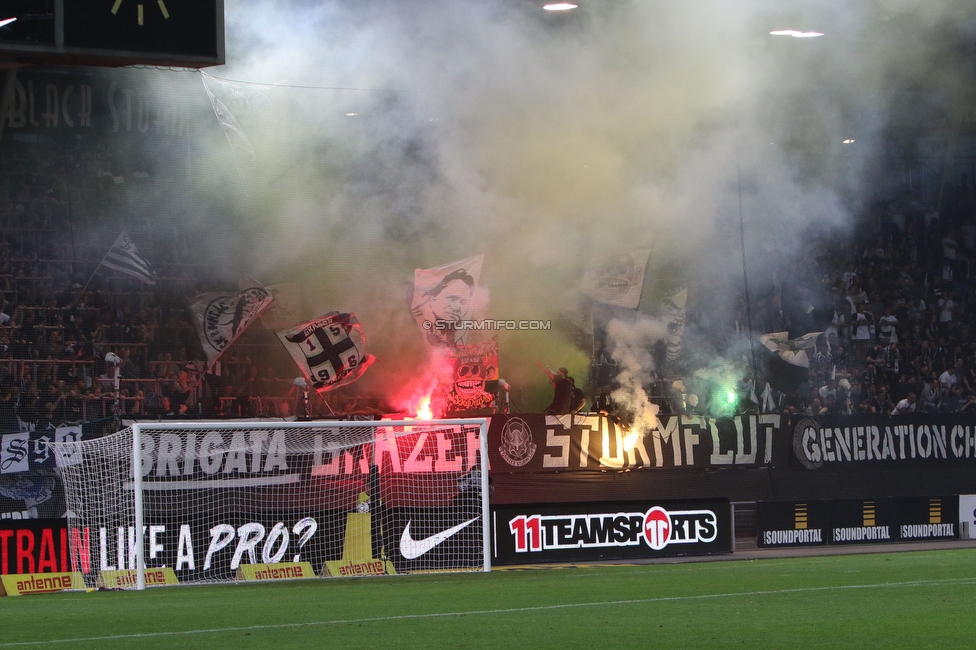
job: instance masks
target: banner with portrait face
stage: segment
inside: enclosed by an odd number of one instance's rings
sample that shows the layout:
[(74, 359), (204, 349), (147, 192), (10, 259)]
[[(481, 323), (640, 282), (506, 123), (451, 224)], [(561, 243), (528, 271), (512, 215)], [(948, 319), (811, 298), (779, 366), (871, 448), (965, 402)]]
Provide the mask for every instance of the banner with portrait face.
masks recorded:
[(478, 255), (435, 268), (415, 270), (413, 293), (411, 303), (411, 314), (423, 334), (428, 353), (433, 358), (439, 359), (452, 356), (454, 348), (469, 343), (470, 329), (465, 328), (460, 322), (480, 319), (487, 302), (479, 285), (484, 255)]

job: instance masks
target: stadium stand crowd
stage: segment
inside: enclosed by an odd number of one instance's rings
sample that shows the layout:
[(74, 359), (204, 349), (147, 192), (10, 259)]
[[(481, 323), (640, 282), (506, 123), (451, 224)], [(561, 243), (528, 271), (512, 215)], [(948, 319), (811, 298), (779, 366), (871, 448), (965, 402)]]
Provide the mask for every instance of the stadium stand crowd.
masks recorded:
[[(854, 238), (821, 241), (809, 261), (829, 295), (832, 313), (815, 350), (809, 350), (811, 360), (807, 380), (794, 395), (777, 398), (778, 407), (789, 412), (804, 411), (808, 414), (851, 413), (957, 412), (976, 409), (976, 331), (976, 226), (973, 221), (973, 197), (967, 178), (964, 174), (942, 213), (911, 200), (881, 202), (868, 211)], [(802, 334), (791, 320), (803, 321), (803, 301), (793, 301), (793, 309), (784, 308), (781, 296), (775, 292), (762, 303), (757, 317), (765, 331), (789, 330), (794, 334)]]
[[(754, 355), (745, 354), (720, 370), (707, 371), (708, 361), (679, 375), (658, 375), (650, 388), (663, 413), (720, 414), (752, 411), (821, 414), (952, 412), (976, 410), (976, 226), (973, 219), (973, 195), (967, 177), (963, 174), (942, 211), (924, 206), (911, 196), (878, 202), (863, 212), (853, 231), (806, 242), (797, 262), (768, 290), (752, 297), (751, 306), (740, 295), (735, 330), (742, 333), (741, 324), (752, 322), (752, 347), (765, 351), (755, 340), (761, 332), (788, 332), (792, 339), (817, 331), (816, 347), (807, 351), (810, 365), (796, 386), (783, 391), (767, 372), (759, 371)], [(610, 356), (599, 351), (594, 360), (595, 385), (606, 388), (616, 371)], [(695, 315), (689, 311), (689, 324), (695, 323)]]
[[(108, 351), (120, 356), (122, 411), (127, 416), (291, 416), (302, 406), (294, 368), (270, 330), (251, 327), (207, 375), (186, 299), (211, 288), (199, 280), (207, 275), (185, 264), (186, 239), (195, 236), (178, 228), (162, 229), (124, 209), (124, 186), (146, 182), (146, 172), (113, 173), (111, 157), (96, 146), (48, 146), (7, 137), (0, 150), (0, 288), (3, 300), (0, 316), (0, 427), (12, 426), (14, 414), (25, 422), (44, 424), (95, 420), (113, 415), (113, 369), (103, 361)], [(806, 242), (800, 260), (767, 291), (739, 303), (738, 323), (751, 322), (753, 333), (787, 331), (793, 336), (822, 330), (805, 378), (794, 391), (766, 384), (747, 359), (736, 367), (737, 410), (827, 413), (950, 412), (976, 410), (976, 229), (972, 188), (964, 174), (941, 211), (910, 197), (881, 201), (863, 212), (853, 231)], [(648, 388), (663, 410), (718, 414), (729, 406), (709, 397), (704, 375), (689, 365), (660, 374)], [(125, 228), (160, 274), (154, 287), (104, 269), (86, 286), (105, 247)], [(328, 408), (316, 401), (318, 416), (330, 407), (341, 413), (377, 414), (387, 411), (380, 398), (339, 390)], [(598, 340), (587, 385), (591, 397), (611, 389), (617, 368)], [(744, 328), (728, 322), (724, 327), (742, 333)]]
[[(7, 133), (0, 153), (0, 428), (16, 431), (17, 421), (40, 425), (94, 421), (114, 416), (114, 368), (104, 360), (110, 351), (119, 357), (121, 413), (130, 417), (233, 417), (294, 415), (302, 397), (292, 381), (297, 372), (271, 331), (256, 326), (248, 330), (206, 375), (197, 333), (187, 307), (187, 299), (212, 287), (197, 279), (208, 272), (185, 262), (186, 240), (196, 236), (177, 227), (163, 230), (125, 210), (125, 190), (144, 182), (152, 190), (148, 175), (140, 170), (118, 174), (107, 150), (96, 145), (12, 137)], [(103, 267), (92, 275), (107, 248), (121, 230), (126, 228), (159, 275), (155, 287)], [(375, 401), (340, 393), (333, 402), (345, 412), (377, 412)]]

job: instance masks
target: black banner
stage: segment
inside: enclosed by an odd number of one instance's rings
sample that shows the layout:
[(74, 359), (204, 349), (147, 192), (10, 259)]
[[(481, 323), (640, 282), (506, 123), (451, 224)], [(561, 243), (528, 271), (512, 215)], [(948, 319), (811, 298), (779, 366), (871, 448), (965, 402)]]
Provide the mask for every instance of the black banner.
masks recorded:
[(62, 517), (65, 512), (63, 489), (57, 470), (53, 451), (48, 444), (52, 442), (76, 441), (91, 438), (98, 426), (95, 422), (82, 425), (68, 425), (55, 428), (0, 434), (0, 520), (13, 519), (46, 519)]
[[(121, 138), (130, 142), (150, 141), (164, 152), (171, 151), (181, 142), (185, 148), (187, 139), (200, 133), (193, 131), (194, 117), (212, 108), (198, 80), (194, 84), (178, 77), (154, 84), (147, 83), (146, 76), (126, 70), (90, 69), (52, 72), (40, 68), (29, 69), (23, 68), (12, 83), (12, 94), (5, 127), (14, 139), (34, 141), (40, 133), (51, 139), (58, 136), (73, 137)], [(115, 183), (110, 173), (93, 182), (93, 186), (103, 183)], [(170, 93), (160, 92), (160, 83), (168, 84)], [(36, 172), (46, 174), (43, 167)]]
[[(327, 573), (326, 562), (339, 564), (330, 575), (343, 576), (349, 566), (355, 571), (347, 575), (383, 574), (388, 561), (399, 572), (481, 567), (483, 553), (480, 502), (471, 501), (438, 508), (383, 508), (318, 511), (311, 516), (306, 512), (287, 513), (231, 512), (186, 513), (186, 517), (154, 515), (147, 520), (144, 547), (147, 568), (172, 567), (179, 582), (233, 579), (243, 564), (309, 561), (317, 574)], [(83, 574), (136, 568), (135, 532), (133, 528), (93, 527), (69, 531), (78, 554), (76, 565)], [(16, 539), (0, 530), (0, 541), (11, 540), (6, 554), (12, 567), (43, 567), (39, 558), (21, 561)], [(52, 534), (66, 544), (63, 519), (60, 531)], [(61, 554), (47, 564), (64, 566)], [(41, 541), (31, 541), (36, 557)], [(33, 530), (40, 519), (23, 524)]]
[[(320, 572), (325, 560), (342, 559), (348, 516), (346, 511), (322, 510), (311, 516), (306, 512), (252, 513), (224, 511), (206, 512), (188, 512), (182, 518), (176, 510), (147, 517), (144, 539), (146, 567), (171, 567), (180, 582), (234, 579), (241, 564), (289, 562), (310, 562), (315, 572)], [(80, 541), (81, 572), (86, 573), (136, 569), (135, 531), (131, 526), (123, 528), (94, 526), (81, 531), (71, 530), (72, 541)]]
[(695, 416), (661, 416), (657, 428), (628, 440), (627, 431), (612, 418), (593, 414), (566, 415), (519, 414), (491, 416), (489, 427), (489, 456), (493, 470), (505, 472), (555, 472), (616, 469), (695, 467), (752, 467), (768, 465), (772, 458), (772, 440), (781, 423), (781, 416), (773, 414), (745, 415), (732, 418), (710, 418)]
[[(479, 566), (482, 560), (481, 475), (477, 469), (478, 431), (475, 427), (444, 427), (436, 431), (418, 431), (391, 438), (385, 430), (359, 426), (346, 432), (365, 444), (338, 451), (327, 448), (324, 433), (298, 440), (283, 429), (247, 429), (245, 424), (240, 429), (173, 432), (141, 431), (140, 467), (143, 477), (146, 567), (170, 567), (179, 581), (232, 580), (244, 564), (310, 561), (314, 572), (335, 576), (378, 575), (394, 571), (437, 570)], [(136, 554), (135, 531), (109, 513), (108, 517), (81, 521), (89, 530), (89, 540), (83, 544), (87, 566), (82, 573), (135, 569)]]
[(726, 500), (674, 502), (637, 502), (510, 506), (492, 509), (493, 545), (493, 564), (504, 565), (555, 562), (582, 562), (728, 553), (732, 552), (730, 503)]
[(946, 414), (942, 415), (866, 416), (839, 416), (816, 418), (810, 417), (799, 419), (789, 424), (792, 430), (791, 445), (789, 457), (791, 465), (798, 468), (815, 469), (861, 465), (890, 465), (896, 463), (930, 464), (960, 462), (976, 465), (976, 425), (970, 415)]
[(459, 508), (391, 509), (383, 519), (382, 526), (386, 553), (398, 572), (475, 568), (483, 566), (482, 522), (479, 497), (477, 503), (473, 500)]

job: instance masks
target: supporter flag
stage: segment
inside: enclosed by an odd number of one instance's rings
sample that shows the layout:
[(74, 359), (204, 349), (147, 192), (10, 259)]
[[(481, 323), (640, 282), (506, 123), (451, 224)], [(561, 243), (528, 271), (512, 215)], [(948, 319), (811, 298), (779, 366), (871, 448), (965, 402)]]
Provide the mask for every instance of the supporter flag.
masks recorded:
[(561, 310), (560, 315), (561, 325), (577, 346), (585, 350), (594, 335), (594, 317), (592, 304), (580, 304), (574, 308)]
[[(767, 381), (761, 396), (761, 409), (763, 413), (772, 412), (776, 412), (777, 408), (776, 401), (772, 393), (772, 385)], [(758, 403), (759, 400), (754, 400)]]
[[(255, 172), (254, 164), (259, 160), (255, 150), (240, 120), (254, 111), (256, 107), (267, 103), (267, 99), (262, 99), (256, 95), (254, 90), (242, 85), (213, 77), (201, 72), (200, 77), (218, 123), (222, 130), (233, 154), (233, 160), (241, 180), (246, 182), (245, 177), (251, 175), (244, 172)], [(247, 187), (245, 183), (244, 190), (247, 195)], [(236, 108), (232, 112), (231, 107)]]
[(484, 255), (479, 255), (429, 269), (416, 269), (411, 300), (411, 314), (423, 333), (428, 354), (434, 357), (450, 356), (454, 347), (468, 343), (471, 330), (464, 327), (463, 321), (473, 321), (481, 317), (483, 309), (487, 302), (484, 293), (479, 284)]
[(457, 346), (453, 360), (453, 370), (451, 391), (448, 397), (448, 412), (456, 412), (488, 408), (493, 407), (497, 389), (491, 392), (488, 388), (488, 382), (498, 383), (498, 339), (495, 337), (488, 341), (462, 346)]
[(592, 260), (584, 273), (580, 288), (581, 292), (600, 302), (628, 308), (637, 308), (640, 302), (648, 256), (651, 249), (643, 249), (627, 253), (620, 253)]
[(357, 380), (376, 359), (365, 352), (366, 343), (363, 328), (353, 313), (330, 312), (314, 320), (297, 325), (287, 330), (276, 332), (277, 336), (296, 363), (309, 385), (320, 394)]
[(788, 332), (767, 333), (760, 336), (760, 343), (774, 353), (778, 353), (779, 357), (791, 365), (808, 368), (810, 363), (806, 350), (815, 348), (817, 338), (824, 332), (811, 332), (792, 340), (788, 339)]
[(149, 263), (138, 251), (126, 233), (122, 231), (102, 261), (100, 265), (137, 278), (150, 285), (156, 285), (156, 275)]
[(207, 293), (197, 296), (190, 306), (190, 311), (195, 320), (199, 337), (210, 367), (217, 359), (273, 302), (272, 294), (265, 287), (255, 286), (240, 291), (235, 294)]
[(299, 282), (293, 282), (283, 283), (267, 286), (250, 276), (245, 276), (238, 281), (238, 288), (242, 290), (257, 286), (265, 287), (273, 297), (273, 303), (261, 316), (260, 321), (263, 328), (271, 330), (287, 329), (294, 323), (303, 319), (303, 285)]

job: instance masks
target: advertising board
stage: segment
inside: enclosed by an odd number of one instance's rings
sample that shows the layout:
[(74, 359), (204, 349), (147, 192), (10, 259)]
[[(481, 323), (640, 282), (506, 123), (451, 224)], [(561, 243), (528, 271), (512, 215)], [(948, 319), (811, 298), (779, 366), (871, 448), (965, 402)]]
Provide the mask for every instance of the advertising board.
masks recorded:
[(723, 500), (675, 502), (636, 502), (506, 506), (492, 509), (493, 564), (505, 565), (520, 564), (641, 559), (675, 556), (731, 553), (732, 547), (730, 502)]
[(68, 530), (64, 519), (8, 519), (0, 521), (0, 574), (29, 574), (55, 572), (67, 572), (77, 570), (78, 558), (69, 556)]
[[(906, 541), (950, 540), (959, 538), (959, 526), (956, 518), (965, 502), (964, 498), (952, 496), (909, 497), (874, 499), (849, 499), (825, 501), (798, 502), (786, 501), (757, 503), (757, 545), (761, 548), (808, 546), (826, 544), (835, 545), (880, 543)], [(976, 503), (965, 516), (972, 517)]]
[(761, 548), (771, 548), (826, 545), (828, 540), (828, 510), (826, 501), (812, 501), (808, 502), (757, 502), (757, 545)]

